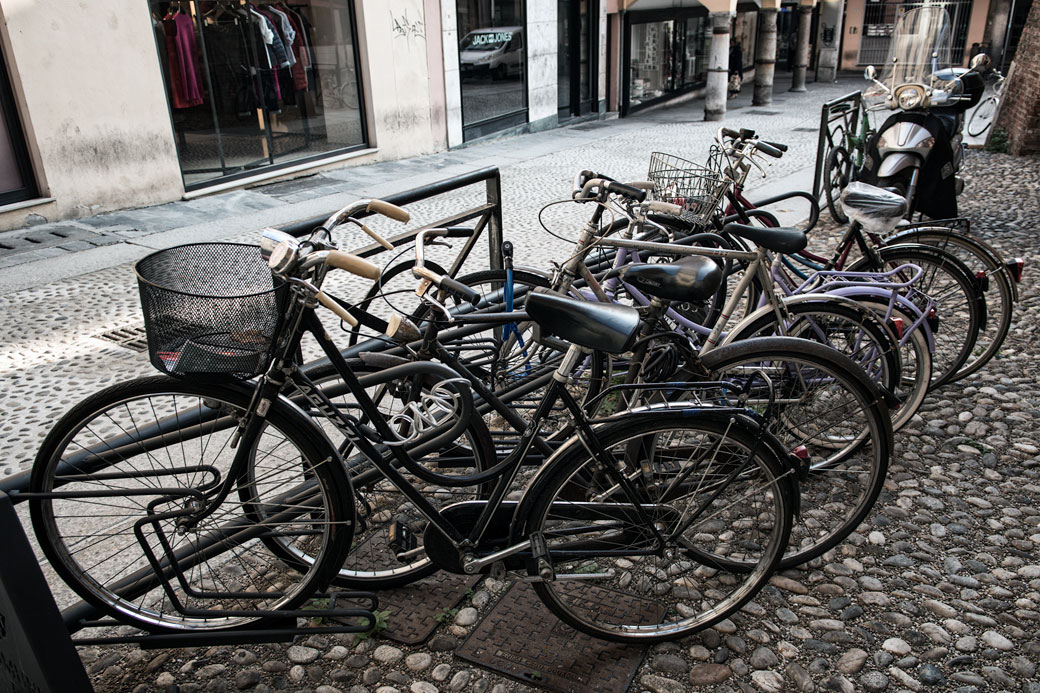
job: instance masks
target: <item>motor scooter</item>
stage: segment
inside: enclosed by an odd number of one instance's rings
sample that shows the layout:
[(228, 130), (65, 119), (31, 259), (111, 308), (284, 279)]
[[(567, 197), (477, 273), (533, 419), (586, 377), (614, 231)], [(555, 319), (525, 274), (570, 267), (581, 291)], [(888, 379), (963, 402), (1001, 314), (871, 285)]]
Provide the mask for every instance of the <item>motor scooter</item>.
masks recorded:
[(864, 99), (883, 99), (887, 107), (895, 111), (867, 142), (866, 155), (858, 180), (898, 193), (907, 199), (907, 218), (918, 212), (934, 219), (957, 217), (957, 197), (963, 189), (963, 180), (957, 175), (962, 163), (964, 114), (982, 98), (985, 85), (981, 74), (990, 62), (985, 54), (975, 55), (969, 68), (949, 67), (951, 29), (948, 13), (941, 6), (926, 6), (909, 10), (898, 19), (890, 45), (888, 62), (881, 80), (873, 66), (866, 67), (865, 76), (875, 86), (864, 93)]

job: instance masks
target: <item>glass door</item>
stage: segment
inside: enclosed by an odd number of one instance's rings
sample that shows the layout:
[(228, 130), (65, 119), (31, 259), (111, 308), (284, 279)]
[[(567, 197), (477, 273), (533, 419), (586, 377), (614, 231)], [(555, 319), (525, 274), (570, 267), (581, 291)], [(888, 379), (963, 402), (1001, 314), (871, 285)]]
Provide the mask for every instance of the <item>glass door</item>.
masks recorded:
[(0, 53), (0, 205), (10, 204), (34, 198), (38, 194), (15, 103), (2, 53)]
[(598, 27), (598, 14), (595, 0), (558, 0), (558, 113), (561, 120), (591, 112), (595, 105), (594, 85), (595, 63), (592, 53), (592, 46), (597, 45), (594, 33)]

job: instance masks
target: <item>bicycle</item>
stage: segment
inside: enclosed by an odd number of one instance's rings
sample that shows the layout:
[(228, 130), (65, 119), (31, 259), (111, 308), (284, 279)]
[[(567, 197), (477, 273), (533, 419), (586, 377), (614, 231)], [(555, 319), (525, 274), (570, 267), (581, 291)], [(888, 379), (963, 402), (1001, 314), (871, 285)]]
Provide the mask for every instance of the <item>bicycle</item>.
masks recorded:
[(867, 144), (875, 134), (869, 118), (869, 108), (865, 107), (860, 98), (860, 108), (861, 116), (857, 120), (858, 134), (851, 133), (851, 128), (842, 130), (841, 141), (830, 148), (826, 156), (822, 180), (827, 206), (833, 220), (840, 224), (848, 223), (848, 217), (841, 208), (840, 194), (849, 183), (856, 179), (857, 173), (863, 168)]
[[(188, 315), (184, 302), (149, 312), (152, 363), (182, 379), (154, 378), (110, 389), (85, 401), (51, 431), (32, 472), (32, 491), (54, 495), (30, 501), (34, 525), (46, 556), (76, 592), (103, 611), (149, 630), (210, 630), (260, 620), (254, 603), (269, 599), (274, 609), (301, 602), (332, 579), (350, 550), (359, 501), (343, 460), (318, 426), (281, 393), (291, 379), (309, 404), (336, 423), (371, 470), (398, 487), (427, 519), (426, 544), (438, 565), (469, 574), (512, 569), (525, 571), (543, 600), (565, 623), (610, 640), (645, 642), (676, 638), (716, 623), (743, 605), (765, 584), (788, 543), (796, 469), (758, 417), (739, 407), (650, 408), (592, 422), (564, 385), (589, 344), (586, 325), (600, 330), (599, 348), (625, 350), (640, 326), (637, 310), (532, 294), (526, 302), (529, 317), (571, 343), (533, 419), (538, 422), (560, 398), (572, 414), (577, 433), (543, 465), (518, 502), (503, 499), (539, 428), (529, 425), (511, 456), (465, 481), (492, 484), (490, 499), (436, 508), (403, 473), (449, 485), (460, 480), (425, 468), (409, 451), (421, 443), (455, 440), (472, 419), (472, 395), (460, 374), (441, 364), (414, 361), (376, 374), (387, 383), (407, 374), (427, 393), (406, 418), (386, 419), (323, 328), (315, 308), (319, 303), (352, 325), (352, 314), (320, 289), (331, 268), (373, 278), (379, 268), (334, 247), (329, 231), (363, 208), (405, 220), (404, 210), (376, 201), (364, 201), (342, 209), (305, 242), (284, 239), (271, 250), (269, 264), (282, 282), (263, 281), (263, 263), (243, 251), (222, 249), (239, 259), (229, 280), (214, 270), (213, 248), (203, 247), (188, 256), (161, 250), (152, 260), (204, 281), (178, 293), (182, 300), (194, 295), (211, 308)], [(355, 399), (363, 416), (350, 415), (331, 401), (295, 365), (303, 335), (312, 336)], [(89, 547), (65, 510), (81, 504), (108, 510), (108, 530), (94, 535)], [(149, 418), (124, 430), (101, 427), (108, 414), (130, 408)], [(277, 431), (305, 454), (285, 457), (285, 441), (268, 446), (263, 439)], [(635, 601), (637, 612), (614, 615), (622, 591)], [(259, 377), (256, 382), (213, 383), (216, 376)], [(695, 569), (701, 593), (680, 588)], [(176, 464), (201, 455), (213, 455), (206, 464)], [(433, 278), (442, 291), (457, 288), (448, 278)], [(178, 397), (196, 402), (183, 419)], [(245, 295), (237, 293), (251, 270), (255, 278)], [(154, 410), (156, 393), (173, 404)], [(101, 440), (88, 445), (77, 442), (80, 433)], [(275, 559), (257, 563), (255, 551)], [(233, 295), (213, 301), (219, 290)]]

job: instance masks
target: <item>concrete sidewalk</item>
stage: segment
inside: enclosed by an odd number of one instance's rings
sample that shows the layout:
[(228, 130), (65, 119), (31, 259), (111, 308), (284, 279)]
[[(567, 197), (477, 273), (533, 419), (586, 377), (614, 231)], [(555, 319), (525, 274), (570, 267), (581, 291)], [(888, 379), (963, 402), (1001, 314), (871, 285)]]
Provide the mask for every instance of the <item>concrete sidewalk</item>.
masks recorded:
[[(489, 166), (499, 166), (504, 173), (503, 194), (507, 212), (564, 197), (572, 173), (589, 167), (620, 178), (644, 178), (649, 151), (665, 151), (697, 162), (704, 160), (717, 124), (703, 122), (703, 100), (695, 99), (624, 119), (585, 122), (550, 131), (481, 143), (470, 147), (398, 161), (327, 171), (316, 175), (184, 201), (46, 224), (0, 234), (0, 293), (6, 293), (131, 262), (159, 248), (183, 243), (222, 239), (330, 212), (355, 198), (385, 196)], [(859, 88), (862, 80), (846, 78), (836, 84), (813, 84), (806, 94), (778, 91), (769, 107), (752, 107), (750, 83), (739, 97), (730, 101), (725, 126), (755, 128), (770, 138), (791, 144), (791, 151), (771, 169), (770, 192), (811, 187), (819, 104)], [(526, 228), (531, 218), (511, 215), (505, 229)], [(538, 174), (548, 170), (560, 172), (557, 179)], [(532, 173), (544, 184), (532, 187)], [(514, 185), (513, 171), (521, 175)], [(763, 182), (752, 179), (752, 188)]]

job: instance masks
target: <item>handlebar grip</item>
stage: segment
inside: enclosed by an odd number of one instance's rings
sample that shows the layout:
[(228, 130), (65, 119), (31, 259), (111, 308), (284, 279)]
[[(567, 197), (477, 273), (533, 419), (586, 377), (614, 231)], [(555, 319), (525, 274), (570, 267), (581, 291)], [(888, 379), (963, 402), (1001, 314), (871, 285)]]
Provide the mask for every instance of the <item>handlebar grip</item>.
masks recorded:
[(760, 140), (755, 143), (757, 150), (772, 157), (777, 158), (782, 157), (782, 152), (770, 144)]
[(625, 184), (631, 187), (642, 189), (649, 191), (653, 190), (656, 185), (653, 181), (647, 180), (639, 180), (635, 181), (627, 181)]
[(378, 279), (381, 273), (380, 268), (374, 264), (353, 254), (338, 250), (334, 250), (329, 252), (325, 262), (330, 266), (347, 271), (353, 274), (369, 279)]
[(757, 135), (753, 129), (745, 128), (741, 128), (739, 132), (740, 139), (752, 139)]
[(470, 287), (450, 277), (445, 276), (440, 279), (439, 287), (448, 292), (465, 299), (475, 307), (481, 301), (481, 294)]
[(649, 201), (646, 206), (650, 212), (662, 213), (674, 216), (680, 216), (683, 210), (681, 206), (662, 201)]
[(726, 128), (722, 128), (721, 132), (724, 136), (729, 137), (736, 139), (741, 137), (740, 133), (731, 129)]
[(605, 186), (606, 190), (617, 194), (637, 202), (643, 202), (646, 197), (646, 191), (627, 185), (613, 181), (608, 181)]
[(342, 320), (354, 328), (359, 324), (357, 319), (352, 315), (342, 306), (323, 292), (318, 291), (316, 295), (317, 300), (324, 306), (334, 313)]
[(781, 143), (769, 141), (764, 141), (764, 143), (769, 145), (773, 147), (782, 152), (787, 152), (789, 148), (788, 145)]
[(367, 206), (366, 211), (371, 212), (375, 212), (395, 220), (406, 223), (410, 220), (410, 213), (402, 208), (387, 202), (380, 200), (371, 200)]

